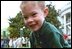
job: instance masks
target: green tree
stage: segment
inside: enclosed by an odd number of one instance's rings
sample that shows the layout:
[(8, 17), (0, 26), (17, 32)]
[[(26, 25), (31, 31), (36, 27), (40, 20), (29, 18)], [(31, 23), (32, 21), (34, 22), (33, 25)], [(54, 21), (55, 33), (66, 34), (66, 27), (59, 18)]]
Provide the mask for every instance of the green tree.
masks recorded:
[[(24, 28), (22, 27), (25, 26), (23, 22), (22, 15), (20, 11), (16, 16), (17, 17), (7, 19), (11, 22), (9, 22), (10, 27), (9, 25), (8, 29), (10, 33), (10, 37), (13, 37), (11, 38), (15, 37), (19, 37), (20, 35), (19, 36), (20, 32), (20, 28)], [(26, 28), (22, 31), (24, 32), (24, 36), (28, 36), (29, 38), (28, 34), (29, 36), (30, 30), (27, 28)]]
[(57, 17), (58, 16), (58, 12), (54, 9), (56, 8), (50, 4), (49, 5), (45, 5), (47, 6), (49, 10), (48, 11), (48, 16), (46, 17), (46, 21), (47, 21), (56, 26), (57, 28), (61, 25)]

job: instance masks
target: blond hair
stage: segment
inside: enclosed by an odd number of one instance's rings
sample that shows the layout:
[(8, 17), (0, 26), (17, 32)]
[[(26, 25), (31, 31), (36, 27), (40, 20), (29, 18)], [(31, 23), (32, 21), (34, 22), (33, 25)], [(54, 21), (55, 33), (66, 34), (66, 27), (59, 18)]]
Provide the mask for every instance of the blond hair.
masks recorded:
[(43, 10), (45, 7), (45, 1), (22, 1), (20, 6), (21, 10), (25, 5), (29, 3), (33, 5), (33, 6), (37, 5)]

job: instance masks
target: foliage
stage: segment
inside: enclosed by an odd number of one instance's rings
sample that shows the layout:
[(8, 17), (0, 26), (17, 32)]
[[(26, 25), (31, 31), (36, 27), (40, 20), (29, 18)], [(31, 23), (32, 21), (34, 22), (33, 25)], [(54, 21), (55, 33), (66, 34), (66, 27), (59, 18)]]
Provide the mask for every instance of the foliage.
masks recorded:
[(48, 5), (47, 6), (49, 10), (48, 11), (48, 16), (46, 17), (46, 21), (47, 21), (56, 26), (57, 28), (61, 25), (58, 19), (57, 20), (58, 13), (55, 9), (55, 7), (50, 4)]

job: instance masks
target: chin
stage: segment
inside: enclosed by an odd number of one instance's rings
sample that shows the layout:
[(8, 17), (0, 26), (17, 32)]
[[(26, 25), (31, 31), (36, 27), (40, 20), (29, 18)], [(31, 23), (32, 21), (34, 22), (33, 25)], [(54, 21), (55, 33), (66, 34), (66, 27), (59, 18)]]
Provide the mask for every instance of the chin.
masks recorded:
[(38, 31), (40, 29), (38, 28), (34, 28), (36, 29), (32, 29), (32, 31)]

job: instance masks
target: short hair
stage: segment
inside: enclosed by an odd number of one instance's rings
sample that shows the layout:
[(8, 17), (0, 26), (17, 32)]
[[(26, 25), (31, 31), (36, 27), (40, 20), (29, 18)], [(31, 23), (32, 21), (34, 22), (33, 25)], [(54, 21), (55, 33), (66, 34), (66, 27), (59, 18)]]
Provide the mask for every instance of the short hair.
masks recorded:
[(25, 5), (29, 3), (35, 6), (36, 5), (37, 5), (43, 10), (45, 7), (45, 1), (22, 1), (20, 6), (21, 10)]

